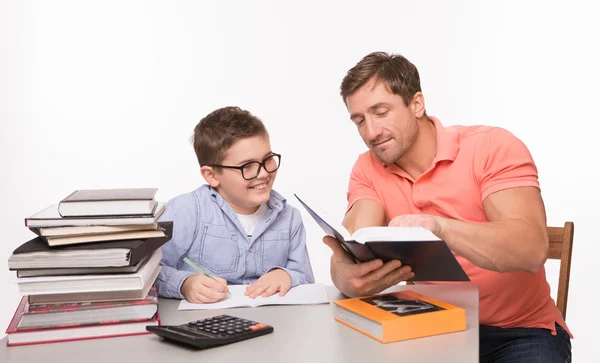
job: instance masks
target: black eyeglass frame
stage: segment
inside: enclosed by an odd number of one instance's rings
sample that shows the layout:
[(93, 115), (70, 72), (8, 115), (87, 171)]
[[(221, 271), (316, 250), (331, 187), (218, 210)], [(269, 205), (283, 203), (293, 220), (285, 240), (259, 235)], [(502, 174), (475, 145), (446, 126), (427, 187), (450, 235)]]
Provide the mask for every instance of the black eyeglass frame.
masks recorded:
[[(281, 154), (273, 153), (268, 156), (264, 158), (261, 162), (257, 161), (251, 161), (244, 164), (240, 166), (232, 166), (217, 164), (211, 164), (210, 167), (216, 167), (232, 169), (236, 169), (241, 172), (242, 176), (245, 180), (251, 180), (257, 178), (260, 174), (261, 169), (264, 168), (267, 173), (272, 173), (278, 170), (281, 165)], [(251, 164), (259, 164), (256, 175), (250, 178), (247, 178), (244, 173), (244, 168)], [(277, 167), (273, 170), (268, 170), (266, 166), (266, 161), (272, 157), (277, 157)]]

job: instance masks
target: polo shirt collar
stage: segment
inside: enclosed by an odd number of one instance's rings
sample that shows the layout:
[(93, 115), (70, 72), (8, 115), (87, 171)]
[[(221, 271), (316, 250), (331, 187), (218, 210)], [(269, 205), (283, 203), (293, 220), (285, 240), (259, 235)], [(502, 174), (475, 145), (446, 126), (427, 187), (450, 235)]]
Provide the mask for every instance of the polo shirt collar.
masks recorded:
[(446, 160), (453, 161), (455, 160), (458, 153), (459, 147), (458, 140), (459, 136), (457, 128), (451, 127), (445, 128), (438, 119), (430, 115), (429, 117), (435, 125), (437, 142), (437, 148), (436, 155), (433, 161), (434, 164), (440, 161)]

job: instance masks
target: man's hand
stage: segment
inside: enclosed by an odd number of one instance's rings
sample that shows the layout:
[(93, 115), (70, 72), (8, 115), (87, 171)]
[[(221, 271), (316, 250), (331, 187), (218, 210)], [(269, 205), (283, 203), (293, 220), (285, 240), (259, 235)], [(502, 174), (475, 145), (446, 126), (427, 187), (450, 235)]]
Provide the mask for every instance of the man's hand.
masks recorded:
[(291, 287), (292, 281), (290, 276), (284, 269), (276, 269), (269, 272), (260, 277), (256, 282), (248, 286), (246, 289), (245, 295), (253, 299), (258, 296), (267, 297), (272, 295), (279, 291), (279, 296), (284, 296)]
[(184, 281), (181, 288), (181, 292), (190, 303), (211, 303), (219, 301), (223, 299), (227, 296), (227, 281), (224, 279), (219, 277), (215, 277), (216, 281), (202, 274), (192, 274)]
[(439, 217), (423, 214), (409, 214), (407, 215), (403, 215), (397, 216), (390, 221), (389, 226), (392, 227), (423, 227), (427, 229), (437, 236), (437, 237), (442, 238), (442, 234), (443, 220)]
[(357, 264), (351, 259), (336, 239), (327, 236), (322, 240), (326, 245), (330, 247), (333, 253), (331, 260), (331, 273), (332, 279), (337, 288), (343, 293), (348, 296), (353, 296), (370, 295), (378, 293), (402, 281), (405, 281), (415, 276), (411, 271), (410, 266), (401, 266), (400, 261), (396, 260), (389, 261), (385, 264), (379, 259)]

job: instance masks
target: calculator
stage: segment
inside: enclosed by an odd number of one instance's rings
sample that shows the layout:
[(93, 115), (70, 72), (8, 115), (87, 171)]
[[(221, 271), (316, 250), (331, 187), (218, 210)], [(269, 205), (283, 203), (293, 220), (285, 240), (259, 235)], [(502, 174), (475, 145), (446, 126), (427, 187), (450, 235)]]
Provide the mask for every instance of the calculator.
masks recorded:
[(166, 339), (201, 349), (209, 348), (228, 344), (268, 334), (274, 331), (273, 327), (265, 324), (228, 315), (220, 315), (195, 321), (180, 325), (147, 326), (146, 330)]

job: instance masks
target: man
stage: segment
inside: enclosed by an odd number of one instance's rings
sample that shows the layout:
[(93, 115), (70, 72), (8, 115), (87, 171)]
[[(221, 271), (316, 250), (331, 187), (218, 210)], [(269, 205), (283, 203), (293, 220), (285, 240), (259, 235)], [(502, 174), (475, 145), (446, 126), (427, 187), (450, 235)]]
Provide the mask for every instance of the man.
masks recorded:
[[(360, 228), (373, 225), (420, 226), (427, 228), (446, 242), (473, 283), (478, 284), (480, 292), (480, 362), (571, 362), (570, 334), (562, 317), (551, 298), (544, 268), (548, 249), (545, 209), (540, 192), (536, 166), (526, 146), (509, 132), (500, 128), (480, 126), (462, 127), (444, 127), (437, 118), (427, 116), (418, 71), (415, 66), (402, 56), (376, 52), (366, 56), (348, 72), (341, 85), (341, 95), (360, 135), (370, 150), (359, 156), (351, 172), (348, 194), (348, 207), (343, 224), (351, 233)], [(396, 260), (384, 264), (379, 259), (355, 265), (334, 238), (326, 237), (323, 241), (332, 249), (331, 272), (333, 283), (345, 294), (351, 296), (374, 294), (414, 276), (409, 266), (403, 266)]]

